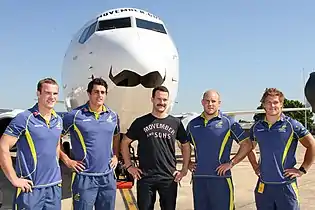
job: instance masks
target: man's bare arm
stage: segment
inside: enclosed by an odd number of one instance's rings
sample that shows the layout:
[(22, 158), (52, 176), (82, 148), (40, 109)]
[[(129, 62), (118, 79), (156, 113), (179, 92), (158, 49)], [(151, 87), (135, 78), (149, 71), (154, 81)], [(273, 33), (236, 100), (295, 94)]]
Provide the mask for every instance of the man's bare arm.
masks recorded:
[(175, 171), (175, 173), (173, 175), (175, 176), (174, 181), (176, 182), (180, 182), (183, 177), (186, 176), (189, 168), (191, 153), (191, 149), (190, 144), (188, 141), (187, 143), (181, 144), (180, 148), (182, 153), (183, 161), (183, 163), (181, 171)]
[(307, 134), (307, 135), (303, 137), (300, 141), (302, 145), (306, 148), (305, 157), (304, 155), (304, 160), (301, 166), (305, 168), (306, 171), (308, 171), (313, 163), (314, 163), (315, 157), (315, 142), (314, 138), (311, 134)]
[(183, 159), (183, 163), (182, 170), (188, 171), (188, 169), (191, 157), (191, 147), (189, 142), (188, 142), (184, 144), (181, 144), (181, 150)]
[(142, 171), (138, 168), (134, 167), (131, 162), (131, 159), (129, 149), (129, 145), (131, 144), (132, 140), (125, 135), (124, 135), (123, 139), (121, 143), (121, 151), (124, 161), (125, 164), (124, 165), (129, 173), (135, 178), (133, 179), (137, 179), (137, 180), (141, 179), (141, 177)]
[(66, 153), (65, 152), (62, 144), (59, 143), (59, 157), (60, 159), (67, 167), (72, 169), (76, 171), (77, 172), (83, 171), (85, 168), (84, 163), (82, 161), (78, 161), (70, 159)]
[(59, 140), (57, 146), (56, 150), (58, 161), (60, 158), (60, 141), (62, 140)]
[(4, 173), (10, 182), (13, 184), (18, 178), (14, 169), (13, 164), (12, 166), (12, 161), (10, 153), (10, 149), (15, 145), (18, 139), (18, 138), (4, 134), (2, 135), (0, 142), (0, 164)]
[(237, 153), (232, 159), (233, 165), (235, 165), (242, 161), (248, 154), (252, 149), (252, 144), (250, 140), (248, 139), (246, 139), (241, 142), (240, 143), (240, 147)]
[(121, 152), (124, 162), (125, 167), (127, 167), (131, 165), (132, 164), (131, 161), (130, 153), (129, 148), (130, 143), (131, 145), (132, 140), (125, 135), (124, 134), (123, 140), (121, 142), (120, 149), (121, 147)]
[[(301, 144), (306, 148), (305, 157), (304, 155), (304, 160), (301, 166), (307, 171), (309, 170), (315, 159), (314, 157), (315, 155), (315, 144), (313, 136), (310, 134), (308, 134), (301, 139), (300, 140)], [(302, 176), (305, 173), (295, 168), (289, 168), (284, 170), (284, 176), (293, 179), (293, 178)]]
[(252, 167), (256, 174), (257, 175), (259, 175), (260, 171), (259, 173), (259, 164), (257, 158), (256, 151), (255, 149), (257, 145), (257, 142), (252, 142), (252, 150), (248, 153), (247, 157)]
[(220, 176), (225, 175), (225, 173), (229, 170), (235, 165), (242, 161), (247, 155), (251, 150), (252, 149), (252, 145), (251, 142), (248, 138), (240, 142), (240, 147), (236, 155), (232, 158), (230, 162), (221, 164), (216, 170), (218, 175)]
[(255, 151), (257, 144), (256, 142), (252, 142), (252, 149), (248, 154), (247, 156), (249, 161), (253, 168), (255, 168), (259, 165), (258, 164), (256, 153), (256, 149)]
[(116, 157), (118, 158), (120, 151), (120, 134), (116, 134), (118, 135), (114, 135), (113, 138), (113, 149), (114, 155), (118, 156)]
[(120, 135), (119, 133), (113, 136), (113, 156), (110, 161), (110, 164), (111, 168), (115, 168), (117, 167), (119, 154), (120, 148), (119, 149), (120, 145)]
[(19, 178), (18, 178), (16, 173), (13, 167), (10, 153), (10, 149), (15, 145), (18, 139), (18, 138), (9, 135), (3, 134), (3, 135), (0, 140), (0, 164), (5, 175), (11, 183), (14, 186), (21, 189), (23, 193), (24, 191), (28, 192), (32, 191), (33, 182), (30, 180)]

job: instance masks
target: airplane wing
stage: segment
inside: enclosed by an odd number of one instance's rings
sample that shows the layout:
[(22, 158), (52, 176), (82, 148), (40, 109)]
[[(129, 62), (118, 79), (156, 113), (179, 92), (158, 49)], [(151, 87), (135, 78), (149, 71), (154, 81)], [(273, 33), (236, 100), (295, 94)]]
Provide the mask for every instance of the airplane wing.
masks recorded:
[(11, 109), (0, 109), (0, 114), (12, 111)]
[(66, 101), (57, 100), (57, 102), (55, 103), (64, 104), (65, 102)]
[[(265, 113), (265, 110), (263, 109), (258, 109), (256, 110), (252, 110), (236, 111), (223, 111), (224, 114), (229, 115), (233, 115), (231, 116), (237, 115), (250, 114)], [(301, 111), (310, 110), (311, 112), (311, 108), (309, 107), (305, 107), (307, 108), (283, 108), (282, 111), (285, 112)]]
[[(186, 128), (189, 122), (196, 117), (202, 113), (192, 112), (188, 112), (186, 113), (175, 114), (172, 116), (179, 118), (182, 122), (185, 128)], [(222, 111), (222, 113), (234, 117), (232, 116), (241, 115), (250, 114), (265, 113), (265, 110), (263, 109), (258, 109), (254, 110), (248, 110), (230, 111)], [(312, 111), (311, 107), (307, 107), (303, 108), (283, 108), (282, 111), (285, 112), (303, 111), (308, 110)]]

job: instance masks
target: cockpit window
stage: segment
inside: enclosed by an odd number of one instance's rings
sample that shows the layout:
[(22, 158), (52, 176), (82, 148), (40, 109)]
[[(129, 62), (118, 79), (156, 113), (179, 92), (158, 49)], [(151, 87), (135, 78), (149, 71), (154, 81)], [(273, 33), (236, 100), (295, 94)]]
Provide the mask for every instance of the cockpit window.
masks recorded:
[(159, 23), (149, 21), (137, 18), (136, 19), (136, 24), (138, 28), (141, 28), (154, 31), (166, 34), (167, 33), (163, 25)]
[(95, 22), (93, 23), (84, 30), (79, 39), (79, 43), (84, 44), (94, 33), (96, 28), (97, 22)]
[(130, 17), (125, 17), (127, 18), (122, 18), (106, 20), (100, 20), (99, 22), (97, 31), (110, 30), (112, 29), (125, 28), (131, 27), (131, 21)]

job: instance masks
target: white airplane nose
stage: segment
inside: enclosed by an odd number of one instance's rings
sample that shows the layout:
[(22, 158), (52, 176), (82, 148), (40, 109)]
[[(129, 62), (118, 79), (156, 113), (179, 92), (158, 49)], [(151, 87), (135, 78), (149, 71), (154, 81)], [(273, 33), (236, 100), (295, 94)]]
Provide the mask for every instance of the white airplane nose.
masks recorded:
[(91, 79), (101, 77), (108, 83), (108, 93), (105, 100), (106, 105), (111, 108), (119, 115), (120, 121), (120, 132), (125, 133), (133, 120), (138, 117), (151, 111), (152, 105), (150, 98), (152, 97), (152, 89), (158, 85), (162, 85), (168, 88), (169, 92), (170, 111), (175, 100), (178, 89), (179, 71), (178, 64), (179, 60), (176, 46), (167, 30), (163, 21), (158, 17), (146, 11), (135, 8), (116, 8), (116, 9), (105, 11), (100, 15), (91, 19), (78, 30), (71, 41), (64, 57), (62, 79), (64, 95), (67, 109), (70, 110), (88, 101), (88, 96), (86, 93), (86, 85)]
[[(173, 54), (169, 48), (169, 37), (164, 34), (150, 34), (148, 35), (137, 32), (135, 33), (131, 33), (127, 40), (120, 40), (118, 35), (116, 34), (115, 40), (110, 45), (115, 45), (114, 50), (108, 50), (107, 55), (111, 57), (106, 59), (111, 61), (109, 69), (109, 78), (118, 86), (125, 86), (129, 87), (136, 86), (140, 84), (147, 88), (151, 88), (162, 85), (168, 75), (168, 72), (172, 71)], [(107, 35), (102, 38), (112, 41)]]

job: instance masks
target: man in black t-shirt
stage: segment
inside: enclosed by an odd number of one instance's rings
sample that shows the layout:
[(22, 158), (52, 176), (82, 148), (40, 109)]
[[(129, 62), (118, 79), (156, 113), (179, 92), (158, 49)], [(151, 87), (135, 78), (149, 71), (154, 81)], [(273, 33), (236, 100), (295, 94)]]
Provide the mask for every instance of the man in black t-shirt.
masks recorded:
[[(185, 128), (179, 119), (167, 114), (169, 93), (167, 87), (160, 86), (153, 89), (151, 100), (153, 104), (153, 108), (152, 112), (136, 119), (131, 125), (123, 139), (121, 146), (122, 153), (125, 163), (125, 167), (128, 171), (137, 180), (137, 202), (139, 210), (153, 210), (156, 197), (156, 191), (158, 191), (160, 198), (160, 205), (162, 210), (175, 210), (176, 206), (177, 190), (177, 183), (187, 174), (190, 156), (190, 145), (187, 139)], [(138, 139), (138, 146), (139, 168), (137, 168), (131, 164), (129, 150), (130, 143)], [(183, 165), (180, 171), (176, 171), (175, 143), (178, 139), (182, 145)]]

